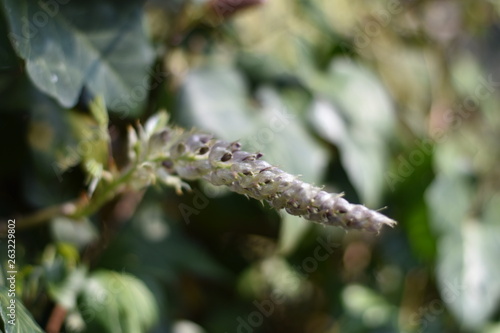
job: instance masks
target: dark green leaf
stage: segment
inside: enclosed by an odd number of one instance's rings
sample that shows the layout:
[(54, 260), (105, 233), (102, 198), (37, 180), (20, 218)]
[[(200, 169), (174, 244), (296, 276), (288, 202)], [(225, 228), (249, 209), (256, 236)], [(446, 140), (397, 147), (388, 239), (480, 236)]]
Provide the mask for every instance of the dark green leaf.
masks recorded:
[(184, 81), (181, 93), (180, 102), (180, 119), (183, 124), (190, 125), (195, 125), (202, 129), (213, 132), (221, 138), (228, 140), (237, 140), (247, 135), (255, 125), (249, 113), (249, 106), (246, 100), (246, 88), (242, 77), (233, 67), (219, 66), (197, 68), (191, 71)]
[(280, 230), (279, 245), (279, 252), (285, 255), (290, 253), (299, 245), (300, 241), (304, 235), (311, 226), (310, 221), (305, 221), (302, 217), (295, 216), (288, 214), (283, 214), (282, 217), (283, 224)]
[[(0, 288), (0, 313), (5, 329), (5, 333), (44, 333), (43, 331), (33, 319), (28, 311), (18, 299), (9, 296), (10, 291), (5, 288)], [(8, 307), (15, 308), (13, 310)]]
[(93, 273), (84, 287), (78, 307), (87, 326), (85, 332), (120, 333), (133, 333), (146, 332), (158, 319), (157, 305), (154, 296), (142, 281), (131, 275), (104, 270)]
[(359, 63), (350, 62), (344, 59), (332, 61), (328, 77), (312, 73), (307, 77), (309, 85), (325, 96), (327, 100), (318, 99), (313, 105), (311, 112), (311, 120), (319, 134), (332, 143), (338, 146), (341, 152), (342, 163), (348, 174), (350, 179), (366, 205), (371, 206), (378, 205), (385, 185), (384, 176), (387, 166), (387, 140), (394, 125), (394, 109), (389, 96), (377, 78)]
[[(227, 280), (230, 274), (207, 253), (204, 249), (184, 235), (182, 231), (174, 224), (168, 223), (159, 206), (155, 204), (147, 204), (139, 209), (134, 218), (128, 226), (111, 245), (104, 254), (102, 260), (102, 265), (116, 269), (126, 268), (138, 276), (149, 276), (158, 277), (171, 282), (176, 281), (180, 274), (186, 271), (192, 272), (203, 277)], [(130, 258), (137, 258), (131, 261)]]
[(18, 55), (26, 61), (27, 72), (35, 85), (41, 90), (57, 99), (65, 107), (71, 107), (75, 105), (84, 86), (95, 96), (102, 95), (110, 109), (123, 113), (137, 113), (147, 94), (147, 69), (150, 65), (153, 57), (152, 49), (145, 35), (142, 18), (141, 1), (132, 1), (122, 2), (118, 1), (56, 2), (37, 2), (26, 0), (2, 0), (10, 27), (9, 37)]

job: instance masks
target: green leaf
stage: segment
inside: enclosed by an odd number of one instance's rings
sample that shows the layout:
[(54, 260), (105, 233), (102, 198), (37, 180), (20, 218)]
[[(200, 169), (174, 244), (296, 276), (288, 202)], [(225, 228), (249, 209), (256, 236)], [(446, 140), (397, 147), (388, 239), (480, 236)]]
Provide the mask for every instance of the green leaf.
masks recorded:
[(385, 185), (384, 174), (387, 167), (388, 154), (387, 150), (388, 138), (393, 131), (395, 119), (393, 106), (389, 96), (380, 82), (374, 75), (361, 65), (342, 59), (336, 59), (332, 63), (327, 77), (319, 73), (311, 72), (305, 77), (309, 85), (317, 91), (318, 97), (311, 110), (311, 122), (321, 136), (332, 143), (338, 146), (341, 152), (341, 161), (350, 179), (366, 205), (371, 206), (378, 205)]
[(458, 232), (461, 224), (465, 219), (470, 208), (473, 195), (470, 185), (465, 178), (460, 176), (456, 177), (447, 176), (443, 174), (439, 174), (428, 189), (425, 195), (427, 204), (430, 210), (432, 225), (436, 231), (442, 234)]
[(48, 281), (48, 290), (51, 297), (56, 303), (62, 305), (65, 309), (70, 310), (74, 309), (76, 305), (77, 296), (82, 289), (86, 281), (87, 271), (86, 267), (79, 267), (74, 269), (61, 281)]
[[(123, 235), (128, 239), (130, 252), (139, 257), (142, 267), (138, 267), (140, 270), (152, 272), (166, 271), (173, 270), (174, 274), (179, 274), (183, 271), (189, 271), (204, 277), (223, 280), (228, 278), (229, 272), (210, 256), (209, 253), (196, 243), (188, 238), (184, 234), (178, 227), (168, 223), (159, 205), (155, 204), (150, 204), (141, 207), (131, 223), (132, 227), (127, 235)], [(138, 271), (137, 274), (143, 273)], [(158, 253), (162, 253), (159, 257)]]
[(300, 175), (305, 182), (320, 183), (327, 161), (328, 154), (325, 148), (316, 141), (308, 131), (302, 119), (287, 106), (283, 97), (270, 87), (263, 87), (258, 90), (257, 95), (262, 106), (260, 112), (254, 116), (254, 126), (249, 136), (242, 138), (243, 147), (250, 151), (259, 151), (263, 153), (266, 160), (278, 166), (287, 172), (296, 175)]
[(47, 246), (42, 257), (42, 275), (44, 283), (47, 287), (48, 292), (52, 300), (69, 310), (75, 308), (76, 298), (85, 280), (86, 272), (86, 268), (82, 266), (78, 266), (79, 256), (78, 250), (71, 245), (66, 243), (60, 243), (56, 246), (52, 245)]
[(362, 321), (365, 326), (370, 327), (379, 327), (383, 325), (386, 325), (392, 321), (396, 315), (395, 310), (383, 297), (367, 287), (360, 285), (348, 285), (342, 292), (341, 297), (347, 313), (352, 316)]
[[(44, 333), (43, 331), (34, 320), (28, 311), (18, 299), (12, 298), (9, 295), (9, 290), (3, 287), (0, 290), (0, 313), (5, 329), (5, 333)], [(13, 313), (8, 307), (12, 307), (15, 303), (15, 309)], [(16, 316), (12, 316), (14, 312)]]
[(282, 214), (282, 226), (280, 230), (279, 242), (278, 245), (279, 253), (284, 255), (288, 254), (294, 250), (298, 245), (304, 234), (308, 231), (311, 226), (311, 222), (306, 222), (302, 217), (295, 216), (288, 214)]
[(327, 87), (329, 94), (339, 106), (342, 110), (344, 117), (348, 120), (348, 124), (355, 129), (362, 129), (379, 134), (390, 133), (394, 125), (394, 108), (389, 95), (377, 77), (360, 63), (356, 63), (347, 59), (340, 58), (335, 60), (330, 64), (328, 81), (331, 85)]
[(286, 259), (278, 255), (265, 258), (261, 261), (255, 262), (240, 274), (237, 287), (240, 293), (248, 298), (259, 298), (266, 294), (269, 290), (273, 290), (277, 294), (286, 299), (293, 300), (297, 300), (306, 293), (307, 287), (307, 279), (289, 263)]
[(460, 322), (469, 328), (479, 328), (487, 322), (489, 318), (495, 311), (500, 300), (500, 286), (498, 282), (500, 278), (500, 268), (498, 264), (498, 258), (500, 254), (500, 243), (498, 242), (499, 226), (494, 226), (483, 224), (475, 220), (467, 220), (458, 228), (459, 232), (449, 233), (442, 236), (439, 242), (439, 253), (437, 265), (437, 276), (442, 298), (455, 316)]
[(166, 127), (169, 119), (169, 115), (164, 111), (162, 110), (153, 115), (145, 122), (144, 127), (144, 131), (146, 135), (149, 139), (153, 134), (158, 132)]
[[(23, 102), (21, 107), (31, 109), (30, 119), (26, 135), (31, 155), (30, 159), (22, 161), (28, 166), (25, 172), (23, 184), (26, 195), (32, 204), (38, 207), (47, 206), (73, 199), (77, 196), (80, 190), (75, 190), (75, 181), (81, 183), (79, 172), (64, 173), (70, 167), (78, 163), (81, 156), (81, 152), (89, 148), (87, 141), (84, 145), (79, 146), (76, 135), (72, 130), (71, 121), (73, 112), (67, 112), (53, 99), (33, 88), (21, 99), (29, 99), (29, 105)], [(89, 149), (94, 151), (97, 149)]]
[(144, 101), (147, 94), (147, 70), (153, 60), (153, 52), (145, 34), (142, 15), (142, 1), (112, 1), (104, 2), (95, 0), (83, 2), (37, 2), (26, 0), (2, 0), (10, 28), (9, 37), (18, 55), (25, 60), (28, 74), (35, 85), (42, 91), (53, 97), (65, 107), (71, 107), (75, 105), (83, 88), (87, 88), (94, 96), (102, 95), (111, 109), (123, 113), (137, 113)]
[(475, 194), (466, 173), (450, 172), (451, 168), (439, 174), (429, 188), (426, 194), (426, 200), (430, 210), (433, 226), (440, 234), (438, 241), (437, 276), (442, 298), (455, 316), (460, 322), (470, 328), (478, 328), (485, 324), (495, 310), (500, 299), (500, 287), (497, 282), (500, 278), (500, 268), (497, 263), (500, 252), (500, 244), (497, 236), (500, 232), (500, 227), (498, 223), (498, 196), (493, 197), (485, 207), (481, 221), (473, 217), (471, 208)]
[(206, 333), (206, 331), (199, 325), (192, 321), (186, 320), (177, 320), (172, 326), (172, 333)]
[(62, 152), (63, 157), (69, 158), (67, 162), (62, 159), (61, 166), (66, 166), (65, 163), (69, 165), (81, 162), (86, 173), (89, 183), (91, 179), (101, 180), (103, 169), (107, 164), (109, 156), (109, 151), (110, 139), (107, 128), (107, 114), (105, 115), (106, 110), (100, 99), (95, 99), (91, 104), (91, 109), (95, 117), (89, 117), (88, 115), (72, 110), (68, 114), (69, 120), (73, 134), (78, 143), (77, 145), (66, 147), (66, 150)]
[(492, 323), (484, 327), (483, 333), (500, 333), (500, 323), (496, 322), (498, 323)]
[(302, 175), (305, 181), (312, 182), (318, 182), (326, 164), (326, 151), (312, 138), (301, 119), (288, 108), (283, 99), (275, 90), (269, 87), (260, 87), (257, 92), (257, 96), (262, 106), (260, 110), (251, 111), (247, 103), (247, 92), (241, 75), (231, 67), (218, 66), (213, 68), (202, 68), (194, 70), (189, 74), (184, 84), (182, 97), (180, 103), (181, 117), (186, 126), (194, 126), (214, 133), (221, 138), (232, 141), (241, 140), (245, 150), (263, 152), (267, 161), (278, 165), (289, 173)]
[(435, 145), (434, 158), (434, 166), (437, 171), (450, 177), (463, 177), (467, 175), (471, 176), (482, 169), (489, 169), (493, 165), (492, 161), (488, 159), (484, 159), (485, 154), (482, 150), (490, 151), (484, 147), (488, 145), (484, 140), (484, 135), (479, 133), (475, 134), (465, 128), (454, 133), (450, 132), (447, 137), (442, 138), (439, 143)]
[(187, 126), (191, 125), (195, 125), (202, 129), (215, 133), (218, 137), (228, 140), (237, 140), (247, 135), (255, 124), (249, 114), (249, 106), (246, 101), (246, 86), (240, 73), (231, 67), (227, 66), (216, 65), (211, 67), (202, 67), (192, 70), (186, 78), (181, 89), (181, 96), (179, 101), (180, 115), (180, 122)]
[(147, 332), (158, 319), (158, 314), (157, 305), (154, 296), (142, 281), (131, 275), (102, 270), (94, 273), (90, 276), (82, 292), (81, 299), (78, 305), (80, 311), (87, 325), (85, 332), (126, 333), (136, 333)]
[(483, 213), (483, 217), (482, 219), (486, 224), (494, 226), (500, 226), (500, 194), (498, 193), (497, 193), (489, 200), (485, 206)]
[(388, 305), (384, 299), (379, 295), (365, 286), (359, 285), (348, 285), (343, 291), (341, 296), (344, 304), (348, 312), (354, 315), (360, 316), (366, 311), (375, 306), (381, 306), (386, 307)]
[(461, 54), (455, 59), (451, 65), (451, 74), (452, 82), (457, 91), (464, 96), (477, 96), (478, 87), (495, 90), (484, 78), (485, 76), (480, 64), (476, 58), (468, 53), (464, 54)]
[(379, 206), (382, 193), (386, 184), (384, 176), (388, 166), (387, 162), (389, 159), (387, 152), (386, 143), (382, 142), (373, 136), (370, 142), (367, 137), (358, 132), (352, 135), (350, 140), (345, 140), (342, 146), (342, 153), (341, 157), (342, 163), (358, 193), (360, 194), (362, 203), (370, 207), (375, 207)]
[(57, 217), (52, 220), (50, 225), (52, 234), (55, 240), (59, 242), (71, 243), (71, 244), (80, 249), (97, 238), (98, 233), (94, 225), (86, 218), (79, 220), (75, 220), (64, 217)]
[(92, 100), (89, 105), (89, 108), (91, 113), (97, 122), (99, 127), (99, 130), (105, 133), (107, 133), (108, 124), (109, 122), (109, 118), (104, 100), (100, 97), (102, 96), (98, 96)]

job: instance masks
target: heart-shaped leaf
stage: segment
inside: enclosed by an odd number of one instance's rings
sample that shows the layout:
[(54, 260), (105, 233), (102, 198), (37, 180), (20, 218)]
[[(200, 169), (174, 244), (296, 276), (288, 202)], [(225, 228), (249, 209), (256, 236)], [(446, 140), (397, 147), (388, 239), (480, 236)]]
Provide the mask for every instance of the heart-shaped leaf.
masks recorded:
[(125, 114), (137, 112), (147, 96), (147, 70), (153, 60), (153, 52), (145, 34), (142, 17), (142, 1), (88, 1), (84, 2), (72, 1), (56, 1), (2, 0), (10, 29), (9, 37), (18, 55), (25, 60), (28, 74), (34, 84), (42, 91), (53, 97), (64, 107), (71, 107), (75, 105), (83, 88), (87, 88), (94, 96), (102, 95), (111, 110)]
[(81, 313), (87, 325), (86, 332), (131, 333), (140, 332), (144, 332), (156, 322), (158, 317), (157, 306), (154, 296), (142, 281), (129, 274), (123, 274), (105, 270), (93, 273), (89, 278), (83, 290), (79, 307)]
[(387, 93), (377, 78), (361, 65), (341, 59), (337, 59), (332, 62), (328, 76), (311, 71), (305, 78), (309, 85), (319, 93), (316, 101), (311, 108), (311, 122), (321, 136), (339, 147), (341, 154), (341, 161), (350, 179), (366, 205), (371, 206), (378, 205), (384, 186), (384, 173), (387, 167), (387, 138), (394, 125), (394, 108)]

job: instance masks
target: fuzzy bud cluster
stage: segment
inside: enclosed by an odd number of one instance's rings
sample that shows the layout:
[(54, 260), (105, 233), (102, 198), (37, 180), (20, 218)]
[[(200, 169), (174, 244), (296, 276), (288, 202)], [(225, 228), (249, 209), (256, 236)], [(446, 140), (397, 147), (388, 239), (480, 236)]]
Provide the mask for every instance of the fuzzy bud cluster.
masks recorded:
[(290, 214), (300, 216), (311, 221), (326, 225), (340, 226), (346, 229), (360, 229), (378, 233), (384, 225), (394, 226), (396, 222), (380, 213), (369, 209), (362, 205), (352, 204), (342, 198), (342, 194), (328, 193), (320, 188), (307, 183), (261, 159), (263, 154), (244, 152), (238, 142), (227, 142), (215, 139), (212, 135), (201, 133), (196, 131), (184, 132), (178, 129), (168, 128), (150, 138), (161, 137), (163, 144), (161, 148), (163, 155), (167, 157), (162, 162), (162, 167), (170, 175), (179, 177), (187, 180), (204, 179), (214, 185), (221, 185), (226, 186), (233, 191), (258, 200), (264, 200), (277, 210), (284, 209)]

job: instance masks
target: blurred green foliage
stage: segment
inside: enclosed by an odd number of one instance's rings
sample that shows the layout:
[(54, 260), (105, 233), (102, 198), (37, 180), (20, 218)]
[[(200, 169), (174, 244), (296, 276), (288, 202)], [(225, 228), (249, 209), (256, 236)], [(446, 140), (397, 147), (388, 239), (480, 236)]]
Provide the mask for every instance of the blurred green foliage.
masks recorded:
[[(0, 293), (2, 332), (80, 332), (330, 332), (500, 332), (500, 172), (500, 128), (499, 5), (496, 1), (318, 0), (235, 0), (65, 1), (1, 0), (0, 33), (0, 196), (2, 279)], [(228, 140), (240, 140), (246, 150), (263, 152), (267, 160), (311, 182), (373, 208), (386, 205), (384, 213), (400, 222), (394, 230), (384, 230), (379, 236), (312, 225), (297, 217), (280, 215), (263, 205), (202, 182), (190, 184), (194, 191), (178, 196), (172, 188), (156, 184), (143, 191), (128, 183), (127, 170), (134, 154), (128, 147), (136, 139), (128, 128), (144, 123), (146, 132), (166, 119), (146, 120), (161, 109), (168, 110), (171, 121), (187, 128), (196, 127)], [(16, 219), (16, 264), (17, 326), (8, 325), (9, 284), (6, 220)]]

